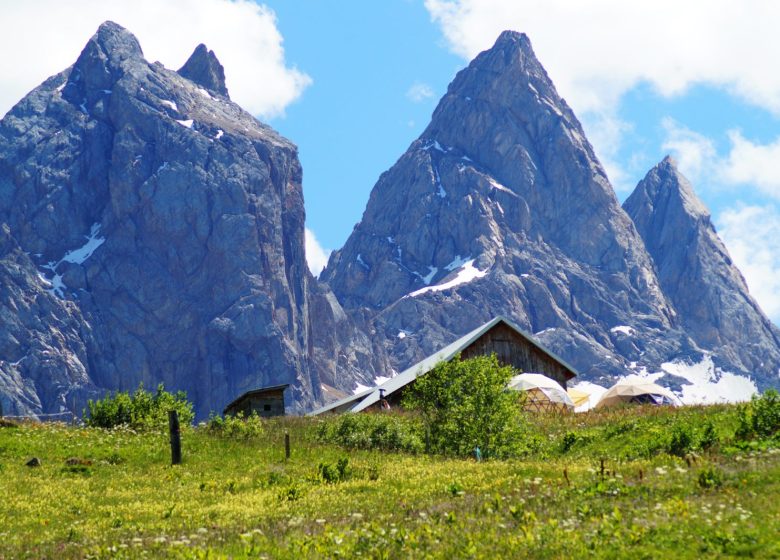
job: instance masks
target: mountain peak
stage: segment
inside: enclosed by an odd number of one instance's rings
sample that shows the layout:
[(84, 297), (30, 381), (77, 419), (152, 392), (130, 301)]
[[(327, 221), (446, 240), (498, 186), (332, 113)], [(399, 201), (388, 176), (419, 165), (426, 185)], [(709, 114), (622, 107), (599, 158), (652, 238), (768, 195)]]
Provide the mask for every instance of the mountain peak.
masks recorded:
[(98, 92), (112, 89), (113, 85), (125, 72), (125, 65), (129, 62), (143, 62), (143, 52), (137, 39), (133, 34), (121, 26), (111, 21), (107, 21), (100, 25), (96, 33), (90, 38), (73, 67), (69, 77), (69, 87), (64, 90), (63, 97), (77, 104), (81, 104), (86, 100), (94, 97)]
[(229, 98), (228, 91), (226, 87), (224, 69), (217, 58), (214, 52), (208, 49), (205, 44), (200, 43), (195, 49), (192, 54), (186, 62), (178, 71), (180, 75), (202, 86), (207, 89)]
[(524, 33), (511, 30), (504, 30), (498, 37), (494, 46), (505, 45), (516, 45), (522, 48), (530, 48), (531, 45), (529, 37)]
[(662, 288), (675, 307), (679, 321), (689, 335), (701, 348), (716, 349), (720, 358), (744, 371), (775, 371), (777, 359), (777, 341), (774, 329), (749, 294), (745, 281), (733, 263), (725, 246), (711, 223), (709, 211), (697, 196), (691, 185), (679, 170), (674, 159), (668, 156), (651, 169), (622, 206), (635, 225), (653, 259)]
[(651, 169), (626, 201), (624, 207), (632, 216), (641, 214), (640, 206), (652, 208), (676, 202), (688, 216), (695, 218), (709, 218), (710, 214), (706, 207), (696, 194), (691, 184), (679, 169), (676, 160), (668, 154), (664, 159)]
[(129, 31), (120, 25), (112, 21), (106, 21), (99, 26), (94, 36), (90, 39), (90, 43), (95, 43), (101, 47), (101, 50), (111, 58), (117, 57), (121, 58), (138, 57), (143, 57), (143, 53), (140, 45), (136, 37)]

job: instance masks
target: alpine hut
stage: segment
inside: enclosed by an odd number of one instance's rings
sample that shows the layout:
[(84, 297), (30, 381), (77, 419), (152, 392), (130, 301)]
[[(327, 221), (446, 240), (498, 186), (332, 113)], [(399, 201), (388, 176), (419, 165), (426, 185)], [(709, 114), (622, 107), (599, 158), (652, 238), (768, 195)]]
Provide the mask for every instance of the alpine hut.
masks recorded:
[(399, 403), (405, 390), (409, 388), (419, 376), (426, 374), (442, 361), (448, 361), (459, 355), (464, 359), (495, 353), (499, 362), (503, 365), (508, 365), (520, 371), (541, 373), (555, 381), (565, 390), (567, 382), (577, 376), (577, 371), (563, 360), (537, 342), (527, 333), (507, 318), (499, 316), (473, 330), (437, 352), (431, 355), (377, 386), (359, 392), (332, 403), (310, 413), (310, 415), (317, 415), (328, 412), (358, 412), (373, 408), (379, 408), (380, 404), (393, 406)]

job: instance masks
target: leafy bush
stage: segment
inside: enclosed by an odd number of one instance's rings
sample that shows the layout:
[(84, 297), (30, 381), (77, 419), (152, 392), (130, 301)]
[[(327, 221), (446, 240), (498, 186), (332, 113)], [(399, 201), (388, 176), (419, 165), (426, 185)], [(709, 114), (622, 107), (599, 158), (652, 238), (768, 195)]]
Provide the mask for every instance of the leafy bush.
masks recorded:
[(478, 446), (484, 457), (504, 457), (518, 454), (523, 448), (523, 432), (524, 418), (518, 403), (519, 393), (506, 388), (514, 372), (513, 368), (500, 365), (496, 356), (492, 355), (463, 360), (457, 357), (451, 361), (440, 363), (429, 372), (418, 378), (405, 396), (402, 403), (405, 408), (415, 409), (421, 411), (429, 439), (429, 451), (469, 457)]
[(760, 397), (754, 397), (751, 402), (752, 412), (752, 427), (755, 434), (764, 437), (771, 437), (780, 430), (780, 394), (777, 390), (769, 389), (763, 393)]
[(168, 422), (168, 412), (175, 409), (178, 413), (180, 424), (185, 425), (191, 424), (194, 418), (192, 403), (187, 401), (186, 393), (182, 391), (173, 394), (165, 391), (163, 384), (158, 385), (156, 392), (152, 393), (145, 390), (142, 383), (132, 395), (127, 392), (116, 392), (96, 401), (88, 400), (88, 407), (85, 413), (85, 424), (90, 427), (111, 428), (123, 425), (142, 430), (157, 429), (167, 426)]
[(704, 430), (700, 439), (700, 447), (705, 450), (709, 450), (719, 442), (719, 438), (715, 429), (715, 427), (711, 420), (708, 420), (705, 425)]
[(577, 442), (579, 438), (577, 434), (570, 431), (565, 433), (561, 440), (560, 447), (561, 453), (565, 453), (569, 451)]
[(697, 479), (698, 485), (702, 488), (716, 488), (722, 486), (723, 482), (723, 474), (721, 470), (715, 467), (707, 467), (699, 472)]
[(738, 410), (738, 425), (735, 436), (738, 440), (745, 440), (757, 437), (771, 437), (780, 431), (780, 394), (775, 389), (769, 389), (760, 396), (754, 395), (751, 402), (740, 406)]
[(246, 419), (241, 411), (235, 416), (219, 417), (221, 416), (212, 416), (207, 423), (207, 428), (211, 433), (235, 439), (248, 439), (260, 436), (264, 433), (264, 429), (262, 419), (253, 411)]
[(424, 430), (419, 420), (404, 414), (384, 413), (376, 413), (346, 414), (326, 419), (318, 429), (317, 437), (321, 442), (333, 443), (351, 448), (364, 449), (375, 449), (419, 453), (424, 450), (423, 437)]
[(318, 475), (326, 484), (333, 484), (350, 479), (353, 471), (349, 465), (349, 459), (346, 457), (342, 457), (337, 462), (335, 466), (329, 463), (320, 463), (318, 466)]
[(694, 439), (691, 428), (686, 425), (677, 425), (672, 430), (671, 438), (668, 447), (668, 452), (679, 457), (683, 457), (693, 450), (694, 446)]

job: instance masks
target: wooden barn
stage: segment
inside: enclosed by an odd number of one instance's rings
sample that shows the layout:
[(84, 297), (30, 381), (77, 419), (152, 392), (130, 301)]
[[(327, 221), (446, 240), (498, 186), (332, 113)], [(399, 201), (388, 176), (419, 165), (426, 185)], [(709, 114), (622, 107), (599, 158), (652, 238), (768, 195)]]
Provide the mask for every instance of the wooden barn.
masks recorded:
[(459, 354), (463, 360), (480, 355), (495, 354), (502, 365), (509, 365), (521, 372), (542, 374), (555, 380), (565, 389), (569, 380), (577, 376), (576, 370), (559, 357), (545, 348), (512, 322), (504, 317), (499, 316), (470, 332), (444, 348), (407, 369), (378, 386), (347, 397), (314, 411), (310, 415), (316, 415), (328, 412), (357, 412), (378, 407), (381, 401), (385, 400), (392, 406), (399, 403), (405, 390), (420, 376), (425, 374), (442, 361), (449, 361)]
[(230, 415), (235, 416), (242, 412), (245, 418), (254, 412), (261, 417), (285, 416), (284, 392), (290, 384), (283, 384), (285, 385), (272, 386), (249, 391), (241, 395), (225, 407), (223, 414), (226, 416)]

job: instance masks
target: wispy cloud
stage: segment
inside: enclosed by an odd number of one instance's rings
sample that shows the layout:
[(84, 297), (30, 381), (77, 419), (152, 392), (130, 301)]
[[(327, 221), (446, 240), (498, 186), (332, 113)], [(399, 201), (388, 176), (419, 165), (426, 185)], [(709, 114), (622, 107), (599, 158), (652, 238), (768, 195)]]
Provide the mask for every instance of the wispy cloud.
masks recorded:
[(729, 134), (732, 146), (728, 156), (722, 166), (722, 174), (724, 181), (732, 184), (741, 185), (749, 184), (757, 186), (760, 191), (776, 199), (780, 199), (780, 137), (767, 144), (754, 143), (744, 137), (740, 131), (732, 130)]
[(305, 227), (305, 250), (307, 263), (312, 274), (317, 278), (327, 264), (331, 251), (323, 248), (316, 238), (314, 232)]
[(578, 112), (608, 110), (616, 105), (622, 95), (640, 82), (650, 83), (663, 95), (677, 95), (696, 83), (724, 88), (754, 104), (780, 115), (780, 73), (774, 71), (780, 52), (780, 36), (775, 29), (780, 17), (780, 3), (767, 1), (737, 2), (730, 0), (656, 0), (577, 2), (566, 0), (425, 0), (425, 5), (434, 21), (440, 26), (452, 50), (467, 59), (490, 47), (502, 30), (511, 29), (528, 33), (538, 54), (561, 92)]
[(406, 91), (406, 97), (413, 102), (418, 103), (425, 101), (427, 99), (433, 98), (435, 94), (431, 86), (425, 83), (420, 82), (416, 82)]
[(780, 213), (775, 206), (741, 206), (722, 212), (717, 221), (720, 235), (726, 244), (733, 260), (743, 274), (753, 296), (759, 303), (766, 314), (776, 322), (780, 322)]
[(670, 117), (665, 117), (661, 123), (666, 135), (662, 145), (663, 150), (672, 154), (675, 158), (682, 173), (693, 182), (697, 182), (716, 165), (717, 153), (713, 140), (682, 125)]
[(11, 55), (0, 57), (0, 115), (46, 78), (66, 68), (75, 61), (81, 50), (103, 21), (112, 20), (128, 29), (137, 36), (147, 58), (151, 61), (159, 60), (169, 68), (177, 69), (184, 63), (197, 44), (202, 42), (215, 52), (225, 68), (227, 86), (233, 99), (253, 113), (266, 118), (283, 114), (286, 107), (300, 96), (312, 79), (286, 62), (282, 34), (278, 31), (275, 13), (267, 7), (249, 0), (138, 0), (131, 2), (120, 0), (37, 0), (28, 2), (4, 2), (2, 9), (4, 30), (0, 37), (0, 51)]

